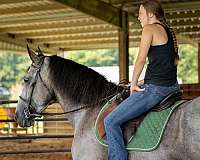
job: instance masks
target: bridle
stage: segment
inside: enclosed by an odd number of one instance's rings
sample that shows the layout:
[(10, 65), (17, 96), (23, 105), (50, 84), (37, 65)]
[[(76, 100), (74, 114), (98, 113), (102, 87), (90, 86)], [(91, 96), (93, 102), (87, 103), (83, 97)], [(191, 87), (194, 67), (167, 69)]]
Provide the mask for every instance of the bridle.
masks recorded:
[[(31, 90), (30, 95), (27, 99), (20, 96), (18, 97), (23, 101), (21, 102), (25, 103), (24, 114), (25, 119), (40, 117), (44, 116), (45, 115), (55, 116), (56, 115), (61, 115), (70, 113), (78, 111), (84, 109), (88, 108), (91, 106), (96, 105), (106, 100), (106, 101), (117, 94), (119, 91), (119, 85), (115, 86), (116, 88), (117, 86), (116, 93), (111, 95), (107, 96), (106, 97), (101, 99), (97, 102), (92, 104), (87, 104), (83, 105), (80, 107), (69, 111), (58, 113), (42, 113), (42, 110), (40, 113), (34, 112), (36, 113), (31, 113), (32, 110), (35, 110), (36, 107), (33, 107), (32, 103), (31, 105), (32, 100), (32, 96), (35, 88), (36, 82), (37, 84), (38, 79), (40, 79), (43, 85), (48, 91), (51, 97), (52, 97), (56, 98), (47, 103), (42, 104), (41, 106), (46, 106), (42, 109), (45, 110), (48, 106), (48, 105), (56, 102), (57, 100), (52, 88), (52, 92), (47, 86), (44, 82), (42, 78), (40, 73), (42, 65), (43, 65), (44, 60), (45, 56), (42, 56), (40, 61), (37, 65), (31, 64), (32, 67), (36, 68), (37, 71), (36, 72), (35, 79), (31, 87), (32, 87)], [(108, 94), (110, 92), (115, 88), (111, 88), (108, 90)], [(119, 81), (123, 83), (125, 82), (121, 81)], [(35, 102), (34, 104), (36, 104)]]
[[(37, 84), (38, 79), (40, 79), (43, 85), (47, 90), (49, 93), (51, 97), (56, 97), (53, 95), (55, 95), (53, 91), (50, 90), (44, 82), (42, 78), (40, 73), (42, 65), (43, 65), (44, 60), (45, 56), (42, 56), (40, 62), (35, 65), (32, 63), (31, 66), (35, 68), (37, 70), (36, 72), (35, 79), (31, 86), (30, 96), (28, 98), (24, 98), (21, 96), (18, 97), (23, 101), (21, 102), (25, 103), (24, 114), (25, 119), (33, 118), (37, 117), (41, 117), (42, 115), (39, 113), (31, 113), (31, 110), (35, 110), (35, 109), (31, 103), (32, 101), (32, 96), (35, 88), (36, 82)], [(47, 106), (51, 103), (53, 103), (51, 100), (50, 102), (42, 104), (41, 106)], [(57, 100), (53, 100), (54, 102)], [(35, 101), (34, 104), (36, 104)]]

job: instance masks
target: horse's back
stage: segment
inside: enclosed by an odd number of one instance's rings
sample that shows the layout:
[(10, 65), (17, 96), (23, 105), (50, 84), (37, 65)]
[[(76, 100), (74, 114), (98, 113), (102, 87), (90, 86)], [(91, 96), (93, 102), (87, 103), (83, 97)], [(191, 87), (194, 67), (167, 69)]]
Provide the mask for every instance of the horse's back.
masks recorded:
[(200, 154), (199, 152), (200, 148), (200, 97), (199, 97), (190, 102), (187, 102), (176, 109), (170, 119), (165, 132), (163, 136), (162, 141), (160, 145), (156, 150), (149, 152), (136, 152), (132, 151), (129, 156), (129, 160), (139, 160), (143, 159), (148, 160), (161, 160), (159, 159), (168, 160), (175, 160), (179, 159), (184, 160), (199, 160)]
[(184, 136), (183, 138), (185, 145), (184, 145), (187, 150), (191, 153), (191, 159), (194, 160), (199, 159), (200, 157), (200, 151), (199, 153), (200, 147), (200, 97), (196, 98), (190, 103), (182, 109), (183, 114), (182, 119), (182, 129), (184, 132)]
[[(199, 152), (200, 148), (200, 106), (200, 98), (198, 98), (193, 100), (193, 101), (189, 103), (187, 102), (178, 107), (174, 112), (170, 119), (164, 134), (160, 145), (157, 149), (150, 152), (134, 151), (129, 151), (129, 160), (188, 160), (199, 160), (200, 154)], [(96, 116), (97, 112), (93, 112), (85, 114), (91, 118), (86, 117), (80, 121), (83, 124), (81, 128), (86, 130), (80, 130), (80, 136), (76, 137), (75, 143), (73, 148), (74, 154), (74, 159), (91, 160), (95, 159), (102, 160), (107, 160), (106, 148), (105, 148), (96, 142), (94, 131), (90, 130), (85, 126), (86, 122), (91, 123), (89, 128), (94, 126), (94, 120)], [(87, 144), (87, 147), (84, 146)]]

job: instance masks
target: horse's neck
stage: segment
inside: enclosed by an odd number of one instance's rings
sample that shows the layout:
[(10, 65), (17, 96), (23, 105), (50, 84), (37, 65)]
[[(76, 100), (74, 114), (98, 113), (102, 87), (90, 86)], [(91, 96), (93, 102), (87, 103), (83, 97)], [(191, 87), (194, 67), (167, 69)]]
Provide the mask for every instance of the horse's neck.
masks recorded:
[(101, 107), (100, 105), (96, 105), (86, 107), (85, 105), (84, 104), (82, 105), (79, 104), (77, 105), (73, 103), (66, 102), (65, 100), (60, 100), (59, 103), (61, 106), (64, 112), (70, 111), (81, 107), (85, 107), (87, 108), (84, 108), (78, 111), (67, 114), (66, 115), (66, 119), (67, 117), (70, 123), (76, 131), (79, 128), (85, 128), (86, 124), (88, 129), (94, 125), (92, 124), (95, 120), (98, 114), (101, 109)]
[(109, 84), (105, 89), (105, 93), (104, 95), (105, 97), (99, 99), (100, 104), (94, 104), (90, 106), (88, 106), (84, 104), (77, 104), (76, 102), (72, 102), (68, 99), (62, 95), (58, 94), (57, 97), (59, 102), (62, 107), (63, 111), (67, 112), (81, 107), (86, 107), (83, 109), (79, 110), (79, 111), (68, 114), (67, 117), (72, 125), (76, 128), (76, 126), (84, 125), (81, 123), (88, 123), (88, 124), (95, 121), (96, 118), (104, 103), (105, 105), (106, 101), (106, 100), (110, 99), (113, 96), (118, 92), (121, 91), (121, 88), (119, 88), (115, 85), (113, 83), (109, 83)]

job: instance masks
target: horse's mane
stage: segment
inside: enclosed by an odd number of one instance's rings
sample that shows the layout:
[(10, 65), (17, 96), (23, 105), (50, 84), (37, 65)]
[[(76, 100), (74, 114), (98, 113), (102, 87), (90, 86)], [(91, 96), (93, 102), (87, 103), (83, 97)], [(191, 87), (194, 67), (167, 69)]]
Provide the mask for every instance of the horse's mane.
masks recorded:
[(77, 63), (71, 60), (66, 59), (56, 56), (50, 56), (49, 70), (50, 76), (50, 80), (54, 88), (67, 98), (73, 101), (73, 102), (85, 104), (91, 104), (99, 102), (101, 99), (106, 97), (107, 91), (108, 93), (110, 88), (111, 89), (116, 90), (117, 86), (114, 84), (110, 82), (108, 82), (106, 78), (95, 71), (83, 65)]

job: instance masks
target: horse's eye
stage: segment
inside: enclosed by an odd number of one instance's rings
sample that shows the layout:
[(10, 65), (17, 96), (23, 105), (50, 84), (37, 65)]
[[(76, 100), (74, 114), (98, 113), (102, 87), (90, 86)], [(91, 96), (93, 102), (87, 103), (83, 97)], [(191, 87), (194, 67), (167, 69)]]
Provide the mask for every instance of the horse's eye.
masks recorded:
[(28, 82), (29, 80), (29, 78), (25, 77), (24, 78), (24, 82)]

